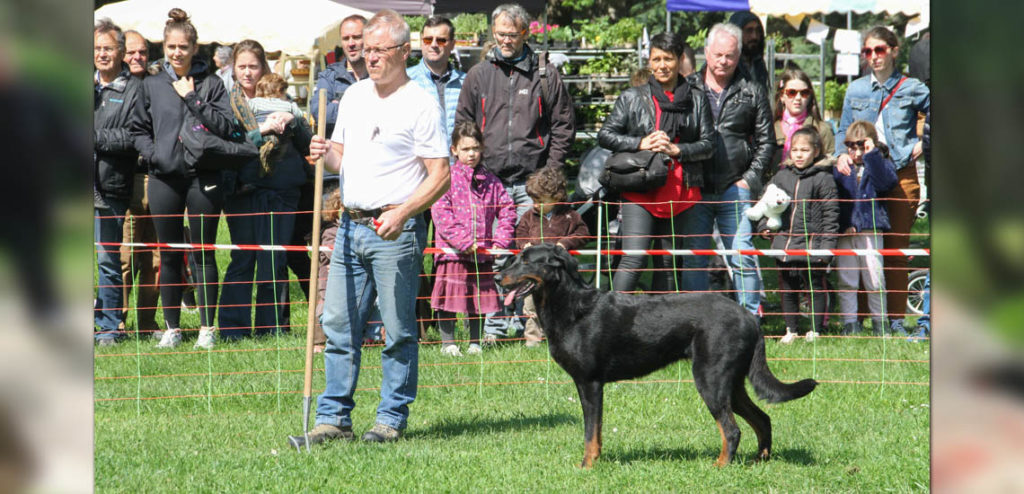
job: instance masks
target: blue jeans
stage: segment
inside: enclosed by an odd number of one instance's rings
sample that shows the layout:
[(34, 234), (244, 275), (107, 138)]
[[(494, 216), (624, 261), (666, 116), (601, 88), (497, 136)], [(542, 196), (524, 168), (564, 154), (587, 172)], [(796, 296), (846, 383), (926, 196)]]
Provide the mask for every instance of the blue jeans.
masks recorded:
[[(287, 254), (283, 251), (251, 251), (237, 250), (231, 252), (231, 259), (224, 276), (224, 283), (221, 292), (218, 320), (221, 339), (238, 339), (249, 335), (254, 323), (251, 317), (254, 273), (256, 289), (255, 336), (273, 333), (277, 327), (286, 332), (291, 328), (289, 322), (284, 316), (284, 308), (288, 302), (288, 291)], [(224, 203), (232, 244), (286, 245), (290, 242), (294, 226), (299, 196), (299, 189), (277, 190), (257, 188), (251, 192), (231, 197)], [(274, 213), (274, 215), (256, 215), (246, 213), (258, 213)]]
[(342, 213), (326, 287), (322, 324), (327, 340), (324, 352), (326, 388), (318, 398), (316, 422), (343, 427), (352, 425), (351, 418), (361, 359), (361, 347), (369, 314), (376, 296), (386, 331), (385, 345), (382, 354), (382, 381), (376, 422), (401, 430), (405, 428), (409, 411), (408, 406), (416, 397), (418, 373), (418, 327), (416, 319), (416, 301), (422, 264), (422, 253), (426, 244), (427, 228), (421, 214), (408, 220), (400, 237), (394, 241), (384, 241), (371, 228), (351, 221), (348, 214)]
[[(116, 338), (121, 335), (117, 328), (122, 321), (123, 301), (123, 281), (120, 262), (120, 250), (118, 246), (96, 246), (97, 256), (98, 286), (94, 306), (94, 325), (96, 332), (95, 336), (96, 340)], [(108, 208), (94, 208), (94, 241), (99, 242), (122, 242), (124, 217), (128, 207), (128, 200), (104, 197)]]
[(926, 277), (925, 282), (923, 296), (922, 315), (918, 319), (917, 324), (921, 330), (922, 334), (931, 335), (930, 322), (930, 274)]
[[(509, 334), (511, 328), (514, 333), (518, 333), (524, 329), (523, 324), (516, 316), (522, 316), (522, 302), (521, 300), (511, 307), (502, 307), (501, 311), (486, 314), (484, 325), (484, 334), (491, 334), (501, 337), (513, 337), (517, 334)], [(533, 200), (526, 192), (525, 179), (511, 184), (506, 184), (505, 189), (516, 206), (517, 222), (533, 206)], [(506, 261), (498, 260), (495, 264), (496, 270), (503, 266)], [(503, 296), (506, 292), (499, 284), (498, 289), (499, 296)]]
[[(745, 213), (750, 206), (750, 191), (733, 184), (722, 194), (703, 194), (703, 200), (695, 205), (686, 213), (684, 249), (710, 249), (712, 244), (711, 233), (716, 222), (726, 249), (752, 249), (752, 225)], [(756, 314), (760, 303), (760, 281), (756, 272), (757, 260), (755, 256), (732, 255), (727, 258), (733, 272), (733, 283), (736, 294), (736, 300), (750, 312)], [(709, 290), (708, 256), (684, 256), (683, 290), (688, 291), (705, 291)]]

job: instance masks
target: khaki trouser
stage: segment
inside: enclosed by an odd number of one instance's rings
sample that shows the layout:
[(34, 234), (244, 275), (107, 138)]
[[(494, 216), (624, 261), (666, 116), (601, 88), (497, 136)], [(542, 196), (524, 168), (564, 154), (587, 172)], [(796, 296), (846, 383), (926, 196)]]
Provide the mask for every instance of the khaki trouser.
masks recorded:
[[(131, 304), (130, 291), (136, 280), (135, 274), (138, 273), (138, 296), (136, 313), (137, 329), (144, 331), (158, 331), (155, 316), (159, 298), (159, 289), (157, 285), (157, 275), (159, 268), (159, 250), (152, 248), (129, 247), (122, 245), (120, 249), (122, 273), (124, 282), (124, 305), (122, 321), (126, 321)], [(158, 241), (150, 213), (146, 191), (148, 177), (144, 174), (136, 173), (133, 192), (124, 224), (123, 235), (124, 243), (150, 243)]]
[[(891, 229), (885, 237), (884, 243), (886, 249), (904, 249), (909, 247), (910, 241), (909, 233), (916, 219), (916, 211), (920, 197), (920, 187), (915, 164), (912, 163), (897, 172), (899, 183), (885, 197), (895, 200), (887, 201), (887, 208)], [(908, 269), (908, 259), (904, 256), (886, 256), (885, 261), (886, 311), (891, 319), (902, 319), (906, 312)]]
[(539, 342), (544, 338), (545, 334), (538, 321), (535, 304), (532, 295), (528, 295), (524, 298), (523, 309), (523, 313), (527, 318), (524, 331), (524, 337), (526, 342), (534, 341)]

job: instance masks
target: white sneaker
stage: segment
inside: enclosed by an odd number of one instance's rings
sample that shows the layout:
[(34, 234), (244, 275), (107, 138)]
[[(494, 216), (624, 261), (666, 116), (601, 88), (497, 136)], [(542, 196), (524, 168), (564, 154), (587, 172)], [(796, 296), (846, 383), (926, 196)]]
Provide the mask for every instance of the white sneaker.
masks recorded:
[(482, 343), (485, 346), (493, 346), (498, 343), (498, 339), (497, 335), (493, 334), (485, 334)]
[(209, 350), (215, 347), (215, 330), (212, 328), (201, 328), (197, 340), (193, 348), (196, 349), (204, 349)]
[(441, 354), (447, 356), (455, 357), (459, 357), (463, 356), (457, 345), (451, 344), (448, 345), (444, 345), (441, 349)]
[(181, 341), (181, 333), (180, 329), (169, 329), (164, 331), (161, 339), (156, 346), (158, 348), (173, 348), (179, 345)]
[(805, 340), (808, 342), (813, 342), (819, 335), (819, 333), (812, 331), (808, 331), (805, 336)]
[(783, 344), (789, 344), (793, 342), (797, 335), (797, 334), (793, 332), (787, 331), (787, 333), (781, 338), (780, 343)]
[(480, 345), (476, 343), (471, 343), (468, 348), (466, 352), (467, 355), (477, 355), (482, 353), (482, 349)]

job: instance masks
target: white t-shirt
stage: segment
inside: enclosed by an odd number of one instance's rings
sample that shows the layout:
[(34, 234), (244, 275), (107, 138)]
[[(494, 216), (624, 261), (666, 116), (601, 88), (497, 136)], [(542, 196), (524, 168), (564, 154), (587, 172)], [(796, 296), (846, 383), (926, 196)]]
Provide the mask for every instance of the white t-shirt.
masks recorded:
[(343, 204), (348, 208), (367, 210), (405, 202), (428, 175), (423, 162), (424, 158), (449, 158), (449, 152), (445, 132), (440, 124), (440, 107), (435, 97), (410, 81), (384, 99), (378, 97), (373, 80), (365, 79), (348, 87), (339, 103), (338, 116), (331, 140), (344, 145), (340, 176), (340, 183)]

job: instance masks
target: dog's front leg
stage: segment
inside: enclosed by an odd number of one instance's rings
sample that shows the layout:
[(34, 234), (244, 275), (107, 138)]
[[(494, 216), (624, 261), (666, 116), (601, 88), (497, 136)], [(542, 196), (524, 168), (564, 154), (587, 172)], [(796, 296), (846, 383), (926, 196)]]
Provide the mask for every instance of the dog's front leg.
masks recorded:
[(577, 387), (583, 411), (585, 430), (585, 448), (583, 460), (581, 464), (581, 468), (591, 468), (594, 461), (599, 457), (601, 449), (601, 438), (603, 403), (603, 383), (595, 381), (588, 382), (577, 382)]

